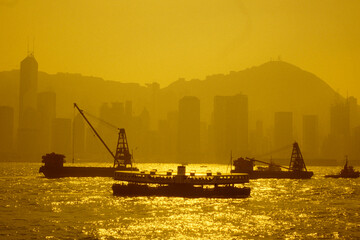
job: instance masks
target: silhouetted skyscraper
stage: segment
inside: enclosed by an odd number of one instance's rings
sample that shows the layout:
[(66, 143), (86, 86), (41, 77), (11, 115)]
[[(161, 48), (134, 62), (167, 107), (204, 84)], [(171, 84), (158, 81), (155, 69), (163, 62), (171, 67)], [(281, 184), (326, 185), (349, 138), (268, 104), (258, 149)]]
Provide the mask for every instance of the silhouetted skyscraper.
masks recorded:
[(319, 135), (318, 116), (316, 115), (304, 115), (303, 118), (303, 149), (302, 151), (305, 156), (309, 158), (314, 158), (318, 156), (319, 152)]
[(19, 108), (19, 129), (31, 129), (35, 128), (34, 125), (34, 118), (36, 114), (37, 104), (37, 97), (38, 75), (38, 64), (33, 55), (34, 54), (30, 54), (21, 62), (20, 69), (20, 77)]
[(37, 108), (39, 115), (39, 128), (40, 133), (39, 145), (40, 151), (43, 155), (44, 154), (50, 151), (51, 135), (52, 122), (56, 117), (56, 96), (55, 92), (42, 92), (38, 94)]
[(341, 159), (345, 157), (344, 156), (349, 154), (350, 150), (350, 111), (348, 99), (344, 101), (340, 100), (336, 103), (330, 107), (330, 133), (324, 145), (324, 155), (329, 158)]
[(85, 123), (83, 117), (79, 114), (77, 114), (74, 119), (73, 122), (73, 141), (74, 151), (73, 149), (75, 159), (79, 158), (83, 158), (85, 153)]
[(236, 157), (245, 156), (248, 152), (248, 98), (246, 95), (238, 94), (234, 96), (215, 96), (214, 101), (214, 135), (215, 139), (214, 141), (215, 153), (217, 161), (229, 163), (230, 151)]
[(39, 152), (39, 116), (37, 110), (37, 98), (38, 64), (33, 55), (34, 54), (29, 54), (21, 63), (20, 69), (19, 100), (19, 118), (18, 137), (17, 142), (18, 148), (18, 152), (22, 158), (30, 159), (38, 156)]
[(336, 136), (346, 136), (348, 137), (350, 133), (350, 120), (349, 105), (347, 101), (345, 102), (339, 102), (331, 106), (330, 111), (330, 134)]
[(0, 153), (10, 153), (13, 149), (13, 141), (14, 121), (14, 112), (13, 108), (5, 106), (0, 106)]
[[(291, 112), (277, 112), (275, 113), (274, 124), (274, 150), (275, 150), (279, 149), (288, 145), (291, 146), (291, 145), (294, 141), (293, 134), (293, 113)], [(278, 152), (275, 157), (286, 157), (291, 155), (291, 153), (289, 152)]]
[(51, 146), (51, 150), (56, 153), (63, 154), (69, 158), (69, 154), (71, 153), (71, 145), (72, 141), (71, 136), (71, 119), (59, 118), (55, 118), (52, 123)]
[(199, 160), (200, 154), (200, 101), (197, 97), (191, 96), (186, 96), (179, 100), (179, 110), (178, 133), (178, 140), (177, 144), (178, 148), (178, 154), (179, 160), (183, 162), (187, 162)]
[(358, 165), (360, 162), (360, 126), (358, 126), (353, 129), (353, 131), (352, 136), (350, 156), (350, 160), (354, 160), (352, 159), (358, 160), (354, 164)]
[(348, 96), (347, 102), (349, 110), (349, 124), (350, 130), (351, 130), (356, 127), (360, 125), (360, 123), (358, 117), (359, 117), (357, 100), (355, 97), (351, 96), (349, 98)]

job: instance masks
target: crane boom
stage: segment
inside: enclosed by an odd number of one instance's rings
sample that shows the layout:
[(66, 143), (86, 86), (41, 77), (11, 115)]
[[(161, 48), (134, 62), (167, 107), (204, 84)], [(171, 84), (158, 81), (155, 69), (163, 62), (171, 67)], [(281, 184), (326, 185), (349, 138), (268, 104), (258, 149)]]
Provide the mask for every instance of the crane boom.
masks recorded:
[(247, 157), (245, 158), (251, 161), (254, 161), (269, 165), (271, 165), (275, 166), (289, 170), (290, 170), (290, 168), (279, 165), (278, 164), (270, 163), (264, 161), (258, 160), (254, 158), (249, 158)]
[(74, 103), (74, 106), (79, 112), (88, 124), (95, 134), (99, 139), (111, 155), (115, 160), (115, 155), (113, 153), (109, 148), (104, 141), (100, 136), (92, 125), (86, 117), (83, 112), (83, 110), (82, 110), (78, 107), (76, 103)]

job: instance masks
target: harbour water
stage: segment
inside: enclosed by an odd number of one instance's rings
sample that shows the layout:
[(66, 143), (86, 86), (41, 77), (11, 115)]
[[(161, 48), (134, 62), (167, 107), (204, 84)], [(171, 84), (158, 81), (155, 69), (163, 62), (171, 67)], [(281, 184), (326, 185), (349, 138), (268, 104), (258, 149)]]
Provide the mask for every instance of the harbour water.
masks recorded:
[[(244, 199), (196, 199), (157, 197), (113, 197), (111, 187), (115, 180), (108, 178), (77, 178), (47, 179), (37, 172), (41, 163), (0, 163), (0, 239), (156, 239), (307, 239), (360, 239), (360, 179), (325, 179), (323, 175), (338, 172), (341, 167), (307, 167), (315, 173), (311, 180), (263, 179), (253, 180), (248, 184), (251, 188), (251, 197)], [(205, 167), (200, 165), (187, 165), (187, 170), (223, 172), (230, 171), (226, 165), (209, 165)], [(177, 164), (136, 164), (139, 169), (156, 169), (161, 170), (176, 169)], [(111, 164), (98, 164), (90, 163), (86, 166), (106, 166)]]

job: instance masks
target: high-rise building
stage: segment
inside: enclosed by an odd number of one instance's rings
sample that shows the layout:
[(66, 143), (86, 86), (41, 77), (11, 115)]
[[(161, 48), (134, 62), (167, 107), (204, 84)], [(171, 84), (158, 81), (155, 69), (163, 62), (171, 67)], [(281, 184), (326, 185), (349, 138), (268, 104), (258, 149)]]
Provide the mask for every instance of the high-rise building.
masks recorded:
[(229, 163), (230, 152), (235, 157), (245, 156), (248, 152), (248, 97), (242, 94), (238, 94), (234, 96), (214, 96), (214, 136), (215, 138), (213, 144), (217, 161)]
[(13, 108), (6, 106), (0, 106), (0, 153), (10, 153), (13, 149), (13, 141), (14, 121), (14, 112)]
[(52, 122), (54, 118), (55, 120), (56, 114), (56, 96), (55, 92), (42, 92), (38, 94), (37, 108), (39, 115), (39, 133), (40, 137), (39, 142), (39, 149), (42, 154), (44, 154), (50, 151), (51, 135)]
[(356, 127), (360, 125), (359, 118), (358, 107), (357, 100), (355, 97), (351, 96), (347, 98), (347, 102), (349, 110), (349, 124), (350, 130), (351, 130)]
[(251, 147), (251, 151), (253, 155), (262, 155), (268, 152), (269, 150), (267, 145), (268, 145), (267, 139), (266, 138), (264, 134), (264, 130), (263, 121), (261, 120), (257, 120), (256, 122), (255, 129), (254, 129), (249, 137), (249, 141), (252, 140), (251, 144), (250, 141), (249, 144)]
[(40, 136), (39, 131), (39, 115), (37, 111), (37, 98), (38, 64), (33, 55), (34, 54), (29, 54), (21, 63), (20, 67), (19, 102), (19, 122), (17, 143), (18, 149), (18, 153), (22, 158), (31, 159), (38, 156), (39, 152), (39, 140)]
[[(291, 112), (275, 112), (274, 123), (274, 150), (277, 150), (289, 145), (290, 147), (293, 142), (294, 142), (293, 133), (293, 113)], [(290, 156), (290, 152), (278, 152), (276, 153), (276, 157), (280, 157), (282, 158)]]
[(191, 162), (198, 161), (200, 156), (200, 101), (197, 97), (191, 96), (186, 96), (179, 100), (178, 131), (178, 143), (177, 141), (178, 156), (179, 160), (183, 162)]
[(71, 152), (71, 145), (72, 141), (71, 136), (71, 119), (61, 118), (55, 118), (52, 123), (51, 144), (51, 151), (56, 153), (63, 154), (68, 157)]
[(304, 155), (308, 158), (314, 158), (318, 157), (319, 151), (319, 135), (318, 116), (316, 115), (304, 115), (303, 118), (303, 147), (302, 151)]
[(342, 159), (345, 155), (349, 155), (350, 149), (350, 138), (351, 138), (350, 134), (351, 130), (350, 111), (350, 106), (353, 99), (348, 99), (344, 101), (340, 100), (334, 104), (330, 108), (330, 133), (324, 145), (323, 154), (327, 157), (335, 158), (336, 159)]
[(85, 153), (85, 123), (83, 117), (79, 114), (77, 114), (74, 119), (73, 122), (73, 132), (72, 130), (73, 138), (73, 144), (74, 150), (73, 148), (74, 158), (83, 158)]
[(37, 102), (37, 97), (38, 75), (38, 64), (36, 60), (33, 55), (34, 54), (30, 54), (21, 62), (20, 69), (20, 77), (19, 108), (19, 128), (31, 129), (35, 129), (33, 119), (35, 118), (34, 113), (36, 116)]
[(344, 136), (348, 137), (350, 134), (350, 119), (349, 106), (348, 102), (339, 102), (337, 103), (332, 105), (330, 109), (330, 134), (336, 136)]

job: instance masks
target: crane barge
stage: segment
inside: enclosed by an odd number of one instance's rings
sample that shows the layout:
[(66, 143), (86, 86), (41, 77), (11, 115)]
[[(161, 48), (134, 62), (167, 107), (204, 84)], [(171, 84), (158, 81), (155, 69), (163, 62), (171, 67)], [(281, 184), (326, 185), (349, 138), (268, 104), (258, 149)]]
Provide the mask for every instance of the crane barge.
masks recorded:
[[(268, 162), (258, 160), (254, 158), (239, 158), (235, 160), (233, 164), (235, 168), (230, 172), (235, 173), (248, 173), (250, 178), (250, 179), (269, 178), (276, 178), (281, 179), (285, 178), (290, 179), (308, 179), (313, 176), (313, 172), (307, 170), (306, 166), (301, 153), (299, 146), (297, 142), (293, 143), (293, 148), (291, 157), (289, 167), (285, 167), (280, 165), (275, 164), (272, 162), (268, 163)], [(268, 165), (268, 167), (257, 167), (257, 170), (254, 170), (255, 161), (260, 163)]]
[(78, 110), (81, 115), (90, 127), (94, 133), (104, 146), (114, 160), (113, 167), (84, 167), (64, 166), (65, 156), (61, 154), (52, 153), (42, 156), (42, 161), (45, 165), (40, 167), (39, 172), (44, 174), (48, 178), (75, 177), (113, 177), (116, 170), (131, 171), (138, 171), (138, 169), (132, 165), (132, 156), (129, 150), (128, 143), (126, 135), (124, 128), (118, 128), (118, 139), (115, 153), (113, 153), (104, 141), (90, 122), (84, 114), (84, 111), (79, 108), (75, 102), (74, 107)]

